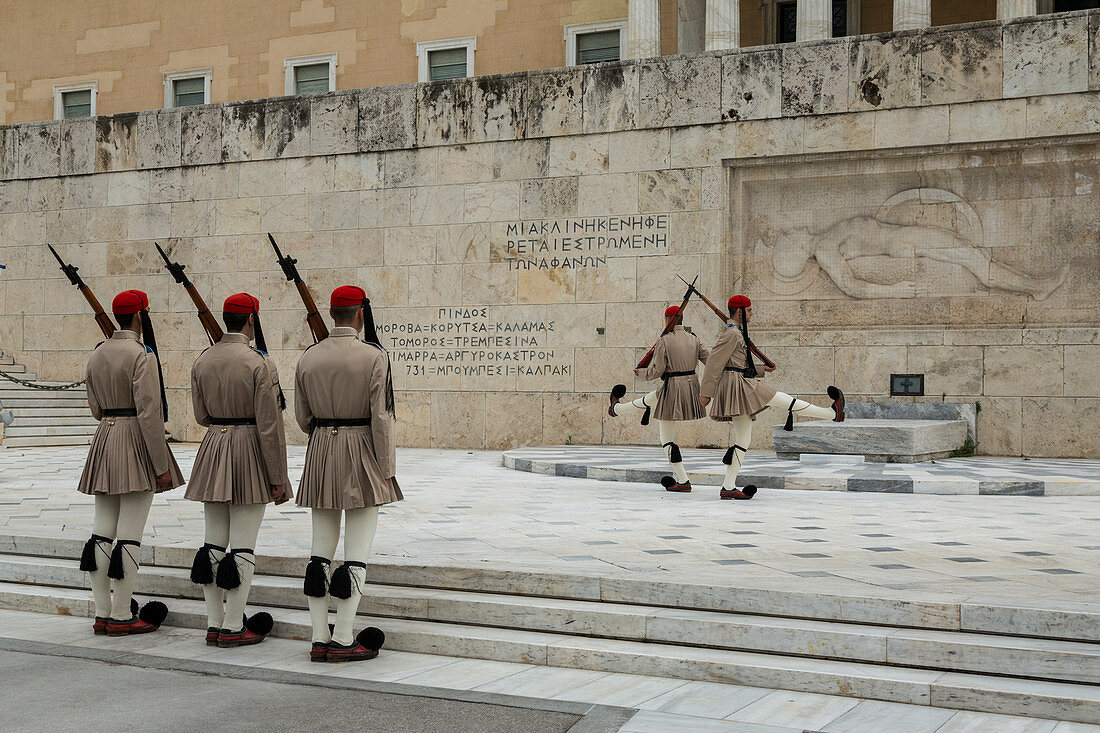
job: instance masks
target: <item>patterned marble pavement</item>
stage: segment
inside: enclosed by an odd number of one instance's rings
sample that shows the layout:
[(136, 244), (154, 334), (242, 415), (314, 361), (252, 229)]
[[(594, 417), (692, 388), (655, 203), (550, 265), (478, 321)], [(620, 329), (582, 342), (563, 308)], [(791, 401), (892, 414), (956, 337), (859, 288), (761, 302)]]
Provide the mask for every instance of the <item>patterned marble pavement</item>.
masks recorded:
[[(811, 456), (802, 462), (777, 458), (774, 453), (754, 452), (747, 455), (739, 480), (740, 485), (754, 484), (761, 488), (889, 493), (944, 494), (971, 495), (1100, 496), (1100, 460), (975, 457), (942, 459), (917, 463), (848, 463), (831, 456)], [(614, 481), (657, 483), (670, 472), (663, 448), (656, 447), (595, 446), (555, 446), (512, 449), (503, 453), (503, 466), (543, 474)], [(682, 455), (692, 483), (703, 486), (720, 486), (725, 472), (722, 450), (685, 449)]]
[[(405, 558), (451, 566), (497, 566), (521, 570), (607, 575), (629, 574), (688, 583), (801, 590), (870, 596), (963, 597), (1095, 601), (1100, 591), (1100, 496), (944, 496), (765, 489), (751, 502), (718, 501), (716, 487), (698, 488), (692, 494), (670, 494), (651, 484), (580, 479), (519, 472), (502, 467), (500, 453), (409, 449), (399, 451), (399, 474), (407, 500), (384, 508), (373, 550), (378, 559)], [(0, 533), (86, 538), (91, 528), (93, 500), (74, 491), (86, 448), (0, 449)], [(202, 540), (203, 522), (200, 506), (184, 499), (182, 488), (155, 498), (145, 543), (193, 547)], [(308, 556), (310, 525), (307, 511), (290, 504), (269, 508), (257, 546), (261, 552)], [(176, 444), (173, 448), (186, 476), (197, 446)], [(291, 478), (299, 476), (305, 449), (290, 450)]]

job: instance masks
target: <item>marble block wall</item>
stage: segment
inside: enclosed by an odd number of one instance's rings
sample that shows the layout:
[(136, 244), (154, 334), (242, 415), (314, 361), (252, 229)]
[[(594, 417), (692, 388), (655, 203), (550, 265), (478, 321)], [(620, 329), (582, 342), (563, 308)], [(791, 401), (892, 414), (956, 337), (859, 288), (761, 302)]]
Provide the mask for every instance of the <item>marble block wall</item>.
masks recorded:
[[(206, 341), (186, 295), (164, 271), (151, 243), (159, 242), (183, 263), (214, 311), (227, 294), (245, 289), (260, 295), (266, 335), (286, 388), (309, 337), (298, 296), (276, 267), (267, 231), (294, 257), (319, 302), (334, 285), (355, 281), (368, 289), (393, 360), (402, 443), (411, 446), (491, 448), (557, 443), (647, 443), (654, 431), (606, 416), (606, 389), (631, 378), (630, 369), (660, 331), (662, 307), (682, 297), (681, 274), (717, 302), (740, 289), (755, 299), (754, 338), (782, 368), (767, 378), (786, 391), (822, 402), (825, 385), (839, 383), (856, 400), (886, 400), (890, 372), (926, 373), (927, 401), (977, 402), (979, 453), (1090, 457), (1100, 454), (1097, 281), (1100, 234), (1100, 10), (1056, 16), (429, 83), (0, 128), (0, 336), (0, 347), (46, 379), (74, 379), (99, 338), (81, 295), (65, 281), (43, 244), (50, 242), (76, 264), (103, 303), (122, 288), (138, 287), (151, 294), (177, 438), (198, 439), (189, 404), (189, 368)], [(685, 427), (685, 445), (727, 445), (727, 427), (707, 420)], [(714, 315), (693, 304), (686, 323), (708, 342), (721, 327)], [(769, 447), (771, 419), (758, 421), (753, 447)]]

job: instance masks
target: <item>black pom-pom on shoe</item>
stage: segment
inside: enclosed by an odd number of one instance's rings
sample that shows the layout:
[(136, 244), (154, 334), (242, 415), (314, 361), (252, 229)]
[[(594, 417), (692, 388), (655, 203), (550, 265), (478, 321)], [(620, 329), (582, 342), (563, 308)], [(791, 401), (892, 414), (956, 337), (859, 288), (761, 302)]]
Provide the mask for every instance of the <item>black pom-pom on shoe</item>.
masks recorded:
[(157, 601), (150, 601), (143, 606), (138, 614), (139, 619), (155, 627), (159, 627), (164, 621), (168, 614), (168, 608), (163, 602)]
[(260, 612), (248, 617), (245, 621), (244, 625), (246, 629), (260, 636), (265, 636), (269, 634), (273, 627), (273, 619), (269, 613), (264, 612)]
[(612, 389), (610, 395), (610, 401), (608, 409), (609, 415), (616, 418), (615, 407), (626, 393), (626, 386), (622, 384), (617, 384)]
[(139, 611), (139, 605), (135, 598), (131, 598), (130, 605), (130, 611), (131, 617), (138, 615)]
[(385, 640), (385, 634), (379, 629), (375, 627), (367, 627), (360, 632), (356, 637), (356, 641), (367, 649), (377, 651), (381, 649)]

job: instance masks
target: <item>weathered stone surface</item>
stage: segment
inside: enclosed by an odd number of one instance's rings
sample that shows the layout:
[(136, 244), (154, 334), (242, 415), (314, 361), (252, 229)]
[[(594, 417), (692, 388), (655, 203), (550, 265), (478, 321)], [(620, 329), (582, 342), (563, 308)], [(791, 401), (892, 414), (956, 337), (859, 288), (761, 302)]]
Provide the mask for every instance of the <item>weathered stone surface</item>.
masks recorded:
[(417, 139), (418, 111), (418, 85), (402, 85), (398, 86), (370, 88), (359, 92), (359, 150), (364, 151), (386, 150), (415, 147)]
[(137, 169), (137, 113), (131, 113), (96, 118), (96, 156), (95, 165), (97, 171), (123, 171)]
[(949, 107), (945, 106), (922, 108), (902, 108), (891, 110), (885, 110), (875, 113), (875, 147), (901, 147), (919, 145), (933, 145), (946, 143), (949, 138)]
[(777, 426), (773, 428), (774, 449), (779, 457), (794, 457), (801, 453), (850, 454), (864, 455), (868, 460), (886, 462), (913, 462), (941, 457), (962, 446), (967, 434), (967, 423), (961, 420), (883, 419), (851, 419), (841, 423), (823, 421), (796, 423), (793, 431), (788, 432)]
[(874, 147), (874, 136), (875, 116), (862, 113), (849, 113), (845, 114), (817, 116), (806, 118), (803, 132), (805, 153), (870, 149)]
[(849, 402), (846, 407), (846, 418), (857, 419), (920, 420), (950, 421), (963, 420), (967, 423), (967, 437), (973, 440), (976, 435), (976, 419), (977, 411), (974, 403), (953, 403), (935, 402), (913, 403), (881, 402)]
[(790, 116), (834, 113), (848, 111), (848, 96), (849, 40), (845, 39), (815, 43), (787, 44), (782, 48), (782, 114)]
[(545, 72), (532, 73), (528, 75), (526, 137), (533, 138), (582, 133), (583, 129), (583, 69), (570, 68)]
[(920, 105), (920, 54), (921, 34), (911, 32), (852, 39), (849, 50), (849, 109), (853, 111)]
[(226, 162), (261, 160), (269, 157), (267, 149), (266, 128), (267, 104), (261, 100), (228, 105), (222, 108), (222, 152), (221, 159)]
[(549, 153), (548, 176), (595, 174), (606, 172), (609, 158), (608, 145), (608, 136), (603, 134), (549, 138)]
[(474, 142), (495, 141), (521, 139), (525, 136), (527, 112), (527, 73), (512, 74), (478, 77), (473, 81), (470, 104), (470, 140)]
[(47, 122), (24, 125), (15, 128), (14, 154), (16, 158), (16, 176), (23, 178), (38, 178), (58, 175), (60, 171), (60, 122)]
[(355, 152), (358, 148), (359, 95), (354, 93), (339, 92), (317, 96), (311, 99), (311, 138), (310, 142), (312, 155), (324, 155)]
[(73, 119), (63, 121), (61, 127), (61, 150), (60, 171), (61, 175), (78, 175), (91, 173), (95, 171), (96, 139), (96, 124), (94, 119)]
[(1022, 401), (1022, 434), (1024, 438), (1023, 451), (1025, 455), (1038, 457), (1066, 455), (1088, 457), (1100, 456), (1100, 431), (1087, 429), (1100, 423), (1100, 399), (1094, 398), (1025, 397)]
[(703, 54), (686, 57), (663, 57), (642, 62), (640, 69), (640, 89), (641, 95), (638, 118), (639, 127), (669, 127), (717, 122), (721, 119), (720, 101), (721, 97), (721, 59), (717, 56)]
[(1100, 10), (1093, 10), (1089, 17), (1089, 89), (1096, 91), (1100, 91)]
[(1061, 396), (1063, 392), (1063, 374), (1062, 359), (1052, 360), (1049, 348), (1035, 346), (989, 346), (984, 349), (984, 394), (995, 396)]
[(1059, 16), (1013, 22), (1004, 26), (1004, 69), (1003, 96), (1007, 98), (1083, 91), (1089, 89), (1089, 52), (1086, 34), (1087, 19), (1084, 15)]
[(575, 216), (577, 211), (578, 180), (575, 176), (526, 181), (522, 182), (520, 214), (523, 218), (560, 217)]
[(993, 139), (1012, 139), (1024, 136), (1026, 127), (1026, 99), (985, 101), (950, 106), (949, 135), (950, 142), (977, 142)]
[(286, 98), (268, 101), (264, 105), (264, 142), (265, 158), (287, 158), (308, 155), (310, 148), (310, 104), (307, 98)]
[(609, 172), (623, 172), (661, 169), (668, 168), (670, 164), (671, 146), (670, 130), (641, 130), (609, 134)]
[(201, 165), (221, 162), (223, 158), (222, 107), (188, 107), (181, 112), (181, 162), (185, 165)]
[(147, 111), (139, 113), (137, 124), (137, 168), (163, 168), (179, 166), (181, 159), (181, 113), (179, 109)]
[(724, 55), (722, 59), (722, 119), (728, 121), (773, 118), (781, 116), (782, 96), (782, 63), (781, 48)]
[(471, 101), (473, 85), (469, 78), (449, 80), (428, 83), (419, 86), (419, 97), (417, 117), (417, 144), (421, 146), (430, 146), (466, 143), (470, 141), (471, 121)]
[(978, 27), (965, 31), (954, 29), (931, 29), (922, 36), (920, 65), (921, 83), (921, 103), (926, 105), (945, 104), (1000, 98), (1002, 90), (1002, 28), (999, 24), (987, 27)]
[(660, 171), (655, 171), (639, 174), (639, 212), (662, 212), (688, 210), (694, 210), (700, 208), (700, 187), (701, 177), (699, 169), (672, 169)]
[(17, 178), (17, 170), (15, 150), (15, 143), (17, 135), (17, 128), (0, 126), (0, 180), (7, 180)]
[(585, 66), (583, 80), (583, 130), (587, 133), (612, 132), (636, 128), (639, 116), (640, 100), (640, 64), (628, 62), (615, 64), (598, 64)]

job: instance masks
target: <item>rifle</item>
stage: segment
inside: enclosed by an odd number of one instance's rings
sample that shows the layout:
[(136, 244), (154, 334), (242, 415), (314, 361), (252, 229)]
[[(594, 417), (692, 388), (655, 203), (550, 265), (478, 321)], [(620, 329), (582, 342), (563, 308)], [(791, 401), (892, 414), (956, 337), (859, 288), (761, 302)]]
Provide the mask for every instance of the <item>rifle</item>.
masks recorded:
[(206, 305), (202, 297), (184, 272), (186, 266), (177, 262), (172, 262), (158, 243), (154, 242), (156, 248), (165, 262), (166, 267), (177, 283), (182, 284), (198, 311), (198, 317), (212, 344), (219, 342), (223, 335), (222, 330)]
[(90, 289), (78, 274), (78, 266), (66, 264), (51, 245), (47, 243), (47, 246), (59, 263), (62, 271), (73, 285), (77, 287), (84, 296), (95, 313), (94, 319), (106, 338), (110, 339), (116, 329), (114, 324)]
[(329, 334), (327, 327), (318, 310), (312, 295), (307, 286), (303, 281), (296, 268), (297, 259), (283, 255), (272, 235), (268, 233), (269, 240), (277, 256), (277, 261), (284, 273), (288, 282), (294, 282), (307, 312), (307, 322), (312, 333), (315, 343), (325, 339)]
[[(683, 313), (694, 289), (694, 282), (698, 279), (698, 275), (689, 285), (682, 302), (674, 316), (669, 318), (664, 329), (661, 334), (661, 337), (669, 333), (675, 328), (676, 322)], [(648, 366), (652, 359), (656, 344), (642, 357), (637, 368), (643, 368)]]
[[(725, 324), (730, 320), (730, 316), (723, 312), (713, 303), (694, 287), (694, 282), (688, 284), (689, 289), (695, 293), (702, 301), (714, 311)], [(757, 357), (770, 369), (776, 368), (776, 364), (758, 349), (755, 344), (750, 343), (749, 347), (752, 353)], [(685, 284), (688, 281), (684, 280)]]

